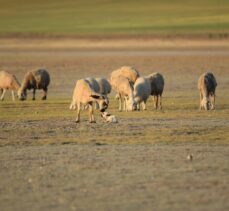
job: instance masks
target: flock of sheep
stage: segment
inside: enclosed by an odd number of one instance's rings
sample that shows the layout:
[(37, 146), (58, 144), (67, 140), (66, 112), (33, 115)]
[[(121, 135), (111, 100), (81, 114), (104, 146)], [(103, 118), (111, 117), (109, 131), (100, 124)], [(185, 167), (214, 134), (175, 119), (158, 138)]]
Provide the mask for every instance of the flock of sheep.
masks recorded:
[[(140, 76), (139, 71), (132, 67), (125, 66), (111, 72), (109, 79), (101, 78), (89, 78), (77, 80), (74, 90), (70, 109), (77, 109), (77, 113), (76, 122), (80, 122), (80, 111), (87, 108), (89, 112), (89, 123), (95, 123), (94, 112), (94, 108), (101, 110), (101, 116), (108, 122), (117, 122), (116, 117), (106, 112), (109, 104), (108, 94), (110, 94), (112, 89), (116, 92), (116, 97), (119, 101), (119, 111), (129, 111), (140, 110), (140, 106), (145, 111), (147, 99), (151, 96), (153, 96), (155, 109), (159, 108), (162, 109), (162, 95), (164, 87), (164, 77), (159, 73), (154, 73), (144, 77)], [(2, 91), (1, 99), (3, 101), (6, 90), (8, 89), (12, 90), (12, 97), (15, 101), (14, 92), (16, 89), (17, 95), (20, 100), (25, 100), (27, 96), (27, 90), (33, 89), (33, 100), (35, 100), (35, 95), (36, 89), (42, 89), (44, 93), (42, 99), (46, 101), (48, 86), (50, 82), (50, 77), (48, 71), (44, 69), (39, 69), (37, 70), (28, 72), (24, 77), (20, 86), (20, 84), (15, 76), (5, 71), (0, 71), (0, 91)], [(208, 72), (201, 75), (198, 81), (198, 87), (200, 95), (200, 109), (210, 110), (211, 109), (215, 109), (215, 91), (217, 84), (216, 80), (213, 74)]]

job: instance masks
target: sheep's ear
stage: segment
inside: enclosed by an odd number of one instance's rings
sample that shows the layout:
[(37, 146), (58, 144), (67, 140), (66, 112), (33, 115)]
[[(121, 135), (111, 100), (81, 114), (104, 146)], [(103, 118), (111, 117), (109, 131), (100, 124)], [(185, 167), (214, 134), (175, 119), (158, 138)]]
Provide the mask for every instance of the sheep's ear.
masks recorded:
[(91, 95), (92, 98), (99, 99), (101, 97), (98, 95)]

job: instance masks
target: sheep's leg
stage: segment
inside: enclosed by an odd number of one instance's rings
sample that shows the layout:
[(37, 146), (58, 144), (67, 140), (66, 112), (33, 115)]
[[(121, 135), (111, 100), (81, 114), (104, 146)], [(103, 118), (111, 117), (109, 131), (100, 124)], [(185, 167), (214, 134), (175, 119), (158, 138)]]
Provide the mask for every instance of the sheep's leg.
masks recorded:
[(161, 100), (159, 100), (160, 110), (162, 110), (162, 95), (159, 95), (159, 99)]
[(137, 103), (137, 110), (140, 111), (140, 103)]
[(12, 95), (12, 100), (15, 101), (14, 91), (13, 90), (11, 91)]
[(78, 123), (80, 122), (80, 112), (81, 106), (80, 108), (80, 103), (77, 103), (77, 116), (75, 122)]
[(211, 109), (214, 110), (215, 108), (215, 95), (214, 93), (211, 97)]
[(200, 90), (200, 105), (199, 110), (202, 110), (202, 102), (203, 96)]
[(35, 100), (35, 97), (36, 89), (33, 89), (33, 96), (32, 100)]
[[(42, 100), (46, 100), (47, 98), (47, 90), (49, 89), (45, 88), (43, 90), (43, 95)], [(35, 97), (35, 96), (34, 95), (34, 97)]]
[(2, 102), (4, 100), (4, 96), (6, 92), (6, 89), (3, 89), (3, 91), (0, 99), (1, 99)]
[(94, 113), (93, 106), (94, 105), (89, 105), (89, 122), (91, 123), (95, 123), (94, 115), (93, 111)]
[(157, 96), (155, 95), (153, 95), (154, 110), (155, 109), (157, 109), (157, 103), (156, 105), (157, 101)]
[(158, 109), (158, 95), (156, 95), (156, 100), (155, 105), (156, 103), (156, 109)]
[(122, 111), (122, 98), (120, 94), (118, 94), (119, 96), (119, 111)]
[(144, 101), (140, 104), (142, 105), (142, 109), (145, 110), (146, 110), (146, 102)]
[(123, 109), (126, 113), (127, 111), (127, 98), (125, 96), (123, 99)]

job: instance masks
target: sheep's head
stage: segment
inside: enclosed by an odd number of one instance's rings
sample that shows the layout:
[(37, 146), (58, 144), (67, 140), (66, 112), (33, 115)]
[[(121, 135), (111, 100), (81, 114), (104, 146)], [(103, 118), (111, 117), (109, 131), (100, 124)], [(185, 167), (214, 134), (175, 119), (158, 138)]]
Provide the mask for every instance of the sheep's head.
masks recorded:
[(126, 105), (126, 110), (128, 111), (132, 111), (137, 110), (137, 102), (135, 101), (133, 97), (125, 96), (125, 100), (124, 98)]
[(205, 109), (206, 110), (210, 110), (211, 104), (208, 98), (206, 97), (204, 97), (201, 102), (201, 107)]
[(21, 88), (19, 88), (17, 94), (17, 95), (20, 101), (21, 100), (26, 100), (27, 94), (26, 90), (24, 90)]
[(99, 107), (99, 109), (102, 113), (103, 112), (108, 108), (109, 102), (108, 98), (106, 96), (100, 95), (94, 95), (96, 94), (90, 96), (94, 99), (96, 99), (94, 100), (98, 103)]

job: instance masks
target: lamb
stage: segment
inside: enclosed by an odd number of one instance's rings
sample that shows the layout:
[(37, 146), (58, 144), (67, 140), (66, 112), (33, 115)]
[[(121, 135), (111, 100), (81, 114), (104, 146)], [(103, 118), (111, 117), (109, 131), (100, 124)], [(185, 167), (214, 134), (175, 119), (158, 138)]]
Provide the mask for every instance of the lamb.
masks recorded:
[(47, 96), (47, 94), (48, 86), (50, 82), (50, 77), (48, 71), (44, 69), (38, 69), (38, 70), (27, 72), (24, 77), (22, 84), (19, 90), (18, 91), (18, 95), (20, 100), (25, 100), (27, 96), (27, 90), (33, 89), (33, 96), (32, 100), (35, 100), (35, 95), (36, 89), (43, 89), (44, 94), (43, 95), (42, 100), (46, 100)]
[(88, 81), (89, 80), (83, 79), (81, 79), (76, 82), (76, 83), (73, 94), (72, 101), (71, 106), (70, 104), (70, 109), (76, 109), (76, 105), (77, 107), (77, 114), (76, 123), (80, 122), (80, 115), (81, 105), (85, 106), (83, 107), (88, 107), (89, 111), (89, 122), (91, 123), (95, 123), (95, 120), (93, 112), (93, 105), (92, 107), (93, 102), (97, 102), (99, 105), (100, 111), (103, 112), (108, 108), (108, 104), (109, 104), (108, 100), (104, 96), (100, 94), (95, 92)]
[[(134, 100), (133, 90), (134, 90), (132, 82), (127, 78), (123, 76), (114, 76), (116, 77), (111, 77), (110, 80), (111, 85), (115, 92), (118, 94), (119, 98), (119, 111), (123, 111), (121, 110), (127, 111), (131, 111), (136, 110), (136, 103)], [(122, 107), (122, 103), (123, 105), (123, 110)]]
[(138, 71), (138, 70), (135, 69), (135, 68), (128, 66), (124, 66), (116, 70), (114, 70), (111, 74), (111, 78), (114, 77), (120, 76), (120, 75), (125, 77), (129, 79), (129, 81), (130, 81), (134, 84), (138, 77), (140, 77), (140, 75)]
[(111, 115), (111, 114), (107, 112), (103, 112), (102, 111), (101, 116), (106, 122), (111, 123), (118, 123), (118, 121), (116, 117), (114, 116), (116, 115)]
[(214, 108), (215, 110), (215, 90), (217, 86), (217, 83), (215, 78), (213, 74), (214, 73), (207, 72), (205, 73), (203, 73), (199, 78), (198, 83), (198, 87), (200, 95), (200, 108), (198, 109), (203, 110), (201, 109), (209, 110), (211, 106), (212, 111)]
[(153, 73), (147, 76), (147, 78), (149, 78), (151, 85), (151, 95), (153, 96), (154, 102), (154, 108), (157, 109), (158, 107), (158, 103), (161, 110), (162, 108), (162, 95), (164, 88), (164, 79), (162, 74), (158, 73)]
[(149, 78), (139, 77), (136, 81), (134, 85), (134, 99), (136, 103), (137, 101), (137, 110), (140, 110), (140, 103), (142, 106), (143, 110), (146, 110), (146, 102), (149, 97), (151, 94), (151, 84)]
[(20, 84), (17, 79), (16, 76), (5, 71), (0, 71), (0, 90), (2, 93), (1, 97), (0, 98), (3, 102), (4, 98), (5, 95), (6, 91), (6, 90), (10, 89), (12, 94), (12, 100), (15, 101), (14, 90), (16, 90), (16, 91), (20, 88)]

